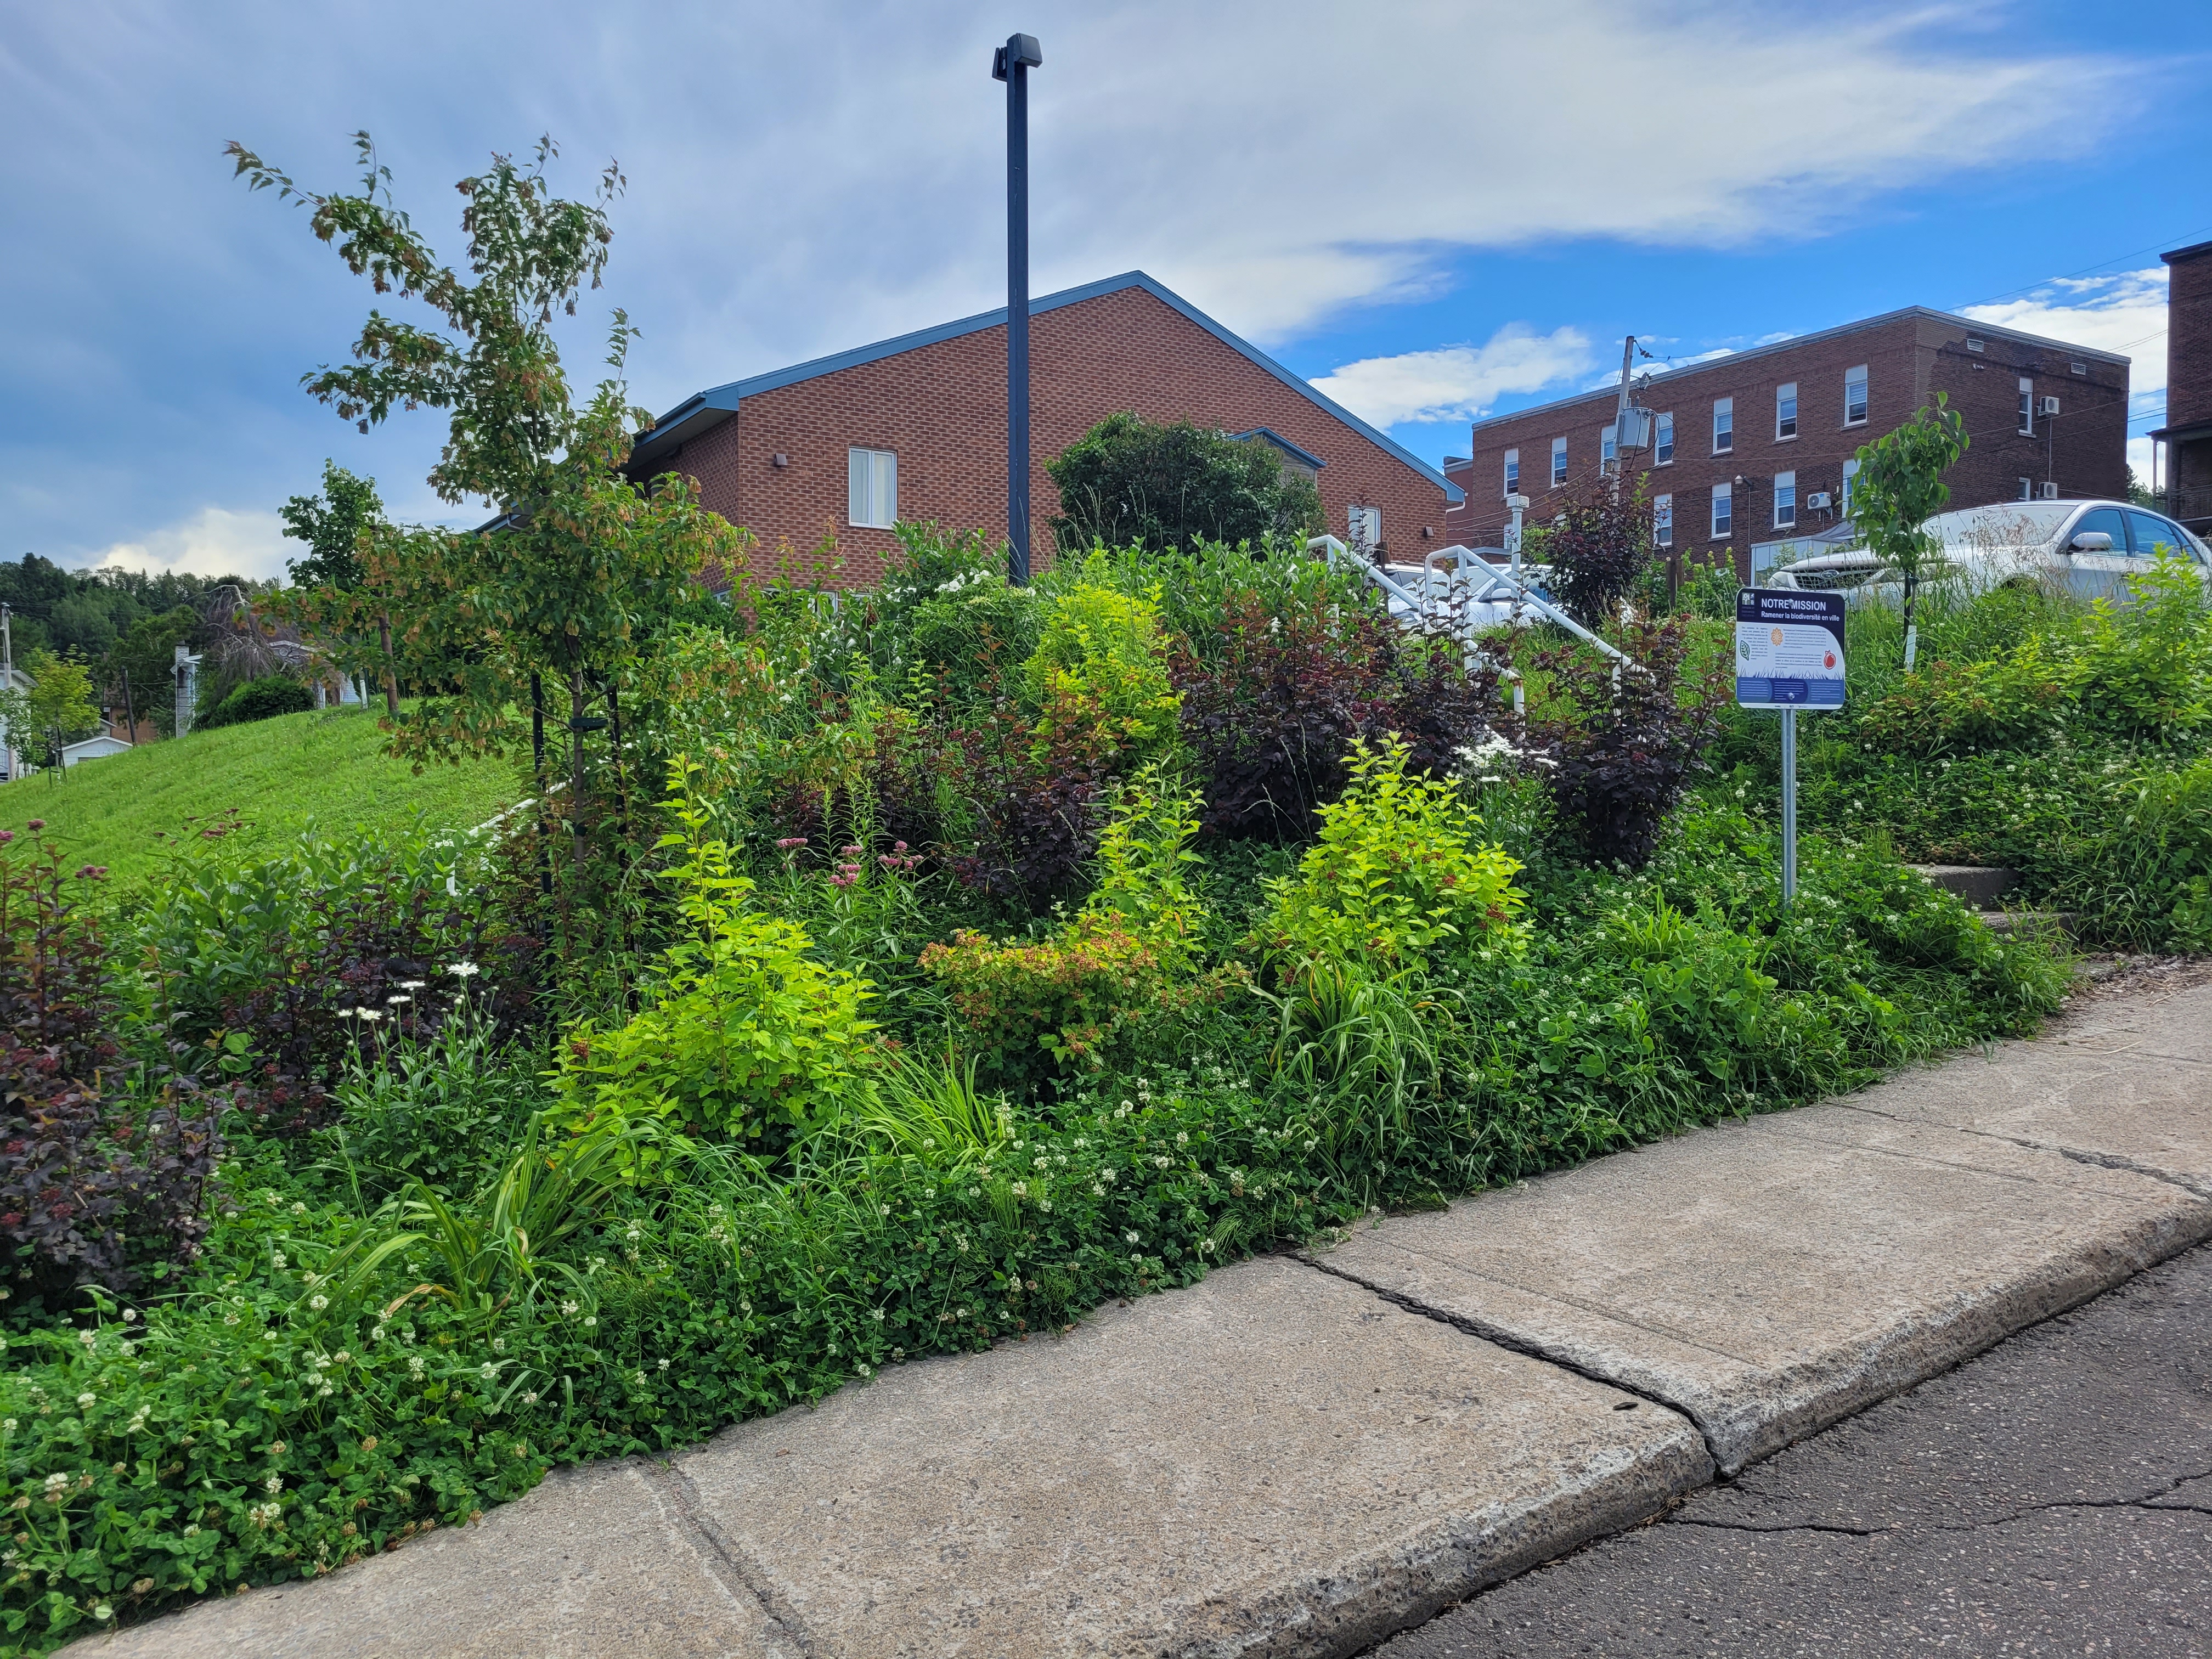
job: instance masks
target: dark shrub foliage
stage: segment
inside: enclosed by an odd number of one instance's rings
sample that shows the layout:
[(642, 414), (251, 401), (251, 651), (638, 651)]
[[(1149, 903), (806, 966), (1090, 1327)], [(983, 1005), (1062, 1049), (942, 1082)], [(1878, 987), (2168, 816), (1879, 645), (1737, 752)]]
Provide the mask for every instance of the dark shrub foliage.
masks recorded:
[(1551, 589), (1565, 610), (1594, 629), (1609, 623), (1654, 555), (1652, 507), (1640, 492), (1615, 498), (1608, 487), (1595, 482), (1566, 495), (1559, 522), (1544, 529), (1541, 555), (1552, 568)]
[(234, 688), (199, 723), (203, 729), (255, 721), (283, 714), (306, 711), (313, 708), (313, 693), (306, 684), (278, 673), (248, 681)]
[(105, 872), (88, 866), (65, 878), (52, 846), (30, 859), (0, 854), (0, 1229), (16, 1277), (48, 1306), (67, 1301), (87, 1282), (121, 1292), (136, 1289), (149, 1266), (191, 1261), (207, 1229), (202, 1202), (220, 1144), (215, 1133), (219, 1097), (188, 1076), (170, 1073), (136, 1094), (112, 1026), (116, 1014), (112, 970), (95, 921), (72, 903), (70, 882), (96, 879)]
[(1619, 641), (1636, 665), (1614, 677), (1615, 663), (1574, 642), (1550, 647), (1534, 653), (1530, 665), (1549, 681), (1549, 713), (1532, 713), (1524, 733), (1528, 750), (1544, 764), (1554, 802), (1588, 854), (1597, 862), (1639, 869), (1649, 860), (1665, 818), (1680, 801), (1718, 732), (1732, 665), (1720, 659), (1694, 674), (1686, 666), (1691, 638), (1687, 620), (1678, 617), (1662, 622), (1635, 622), (1622, 629)]
[(1096, 848), (1107, 816), (1109, 768), (1079, 727), (1065, 726), (1035, 741), (1027, 719), (1007, 708), (988, 726), (956, 733), (965, 752), (964, 769), (977, 817), (966, 848), (951, 857), (951, 870), (963, 884), (1004, 905), (1037, 910), (1073, 890)]
[(1060, 514), (1051, 522), (1057, 546), (1065, 552), (1093, 547), (1191, 548), (1200, 539), (1234, 546), (1268, 537), (1300, 537), (1318, 532), (1322, 516), (1318, 489), (1310, 478), (1285, 466), (1283, 453), (1261, 439), (1240, 441), (1184, 422), (1158, 426), (1128, 412), (1109, 416), (1045, 466), (1060, 496)]

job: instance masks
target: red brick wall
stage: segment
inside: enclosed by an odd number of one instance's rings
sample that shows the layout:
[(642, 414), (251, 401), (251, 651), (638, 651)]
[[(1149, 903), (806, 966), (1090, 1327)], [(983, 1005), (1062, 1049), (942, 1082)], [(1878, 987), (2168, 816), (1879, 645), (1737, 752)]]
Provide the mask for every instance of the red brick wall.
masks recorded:
[[(899, 517), (958, 530), (981, 528), (996, 542), (1005, 537), (1005, 333), (1001, 326), (945, 341), (744, 398), (737, 416), (685, 446), (665, 465), (698, 478), (704, 503), (761, 538), (754, 569), (771, 573), (780, 542), (804, 555), (828, 534), (836, 537), (840, 562), (831, 579), (849, 586), (875, 582), (896, 541), (890, 532), (848, 526), (848, 447), (859, 446), (897, 453)], [(1059, 501), (1043, 465), (1105, 416), (1120, 411), (1231, 430), (1267, 426), (1328, 463), (1318, 478), (1330, 531), (1342, 538), (1351, 505), (1380, 506), (1385, 541), (1393, 550), (1445, 544), (1443, 493), (1435, 483), (1146, 291), (1131, 288), (1062, 307), (1032, 319), (1032, 544), (1040, 568), (1050, 561), (1049, 521)]]
[(2212, 420), (2212, 242), (2164, 255), (2169, 267), (2167, 356), (2167, 403), (2163, 426), (2178, 427)]
[[(1653, 465), (1648, 451), (1632, 463), (1650, 495), (1673, 497), (1675, 554), (1698, 564), (1728, 556), (1747, 575), (1750, 544), (1790, 533), (1773, 526), (1775, 475), (1795, 472), (1799, 533), (1833, 523), (1836, 513), (1811, 510), (1808, 497), (1824, 490), (1841, 509), (1843, 467), (1859, 447), (1901, 423), (1937, 387), (1966, 412), (1972, 447), (1950, 478), (1954, 505), (1972, 506), (2016, 497), (2018, 476), (2045, 478), (2045, 424), (2039, 416), (2034, 439), (2015, 438), (2016, 380), (2023, 373), (2036, 379), (2036, 395), (2062, 398), (2053, 459), (2063, 495), (2115, 494), (2124, 482), (2126, 368), (2087, 358), (2087, 377), (2071, 376), (2069, 356), (1984, 334), (1985, 354), (1966, 354), (1964, 327), (1908, 317), (1755, 356), (1728, 359), (1656, 379), (1638, 398), (1656, 412), (1674, 414), (1674, 457), (1670, 465)], [(1601, 428), (1612, 422), (1618, 394), (1609, 391), (1474, 426), (1471, 467), (1449, 476), (1468, 491), (1468, 508), (1452, 516), (1450, 540), (1498, 546), (1506, 521), (1501, 477), (1505, 451), (1520, 450), (1522, 492), (1532, 500), (1527, 521), (1541, 524), (1559, 510), (1559, 496), (1548, 484), (1552, 439), (1567, 436), (1571, 486), (1584, 486), (1598, 474)], [(1845, 372), (1862, 364), (1869, 369), (1869, 415), (1863, 425), (1844, 424)], [(1713, 403), (1723, 396), (1735, 400), (1732, 453), (1715, 457), (1711, 442)], [(1710, 534), (1712, 486), (1734, 479), (1732, 533), (1718, 541)], [(1774, 404), (1778, 386), (1797, 385), (1797, 436), (1777, 438)]]

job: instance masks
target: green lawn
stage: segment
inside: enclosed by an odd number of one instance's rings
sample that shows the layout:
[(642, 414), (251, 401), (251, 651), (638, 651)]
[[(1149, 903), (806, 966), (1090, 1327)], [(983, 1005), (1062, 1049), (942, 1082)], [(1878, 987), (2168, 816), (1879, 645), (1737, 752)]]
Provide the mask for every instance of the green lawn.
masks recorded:
[(161, 865), (160, 834), (183, 832), (189, 820), (240, 808), (253, 840), (291, 835), (308, 824), (378, 831), (424, 820), (439, 827), (465, 828), (484, 821), (517, 797), (516, 773), (506, 762), (432, 766), (416, 776), (407, 764), (384, 757), (374, 713), (349, 709), (304, 713), (206, 732), (82, 763), (58, 781), (49, 773), (0, 786), (0, 827), (22, 834), (29, 819), (45, 819), (44, 835), (58, 840), (67, 862), (106, 865), (117, 887), (150, 875)]

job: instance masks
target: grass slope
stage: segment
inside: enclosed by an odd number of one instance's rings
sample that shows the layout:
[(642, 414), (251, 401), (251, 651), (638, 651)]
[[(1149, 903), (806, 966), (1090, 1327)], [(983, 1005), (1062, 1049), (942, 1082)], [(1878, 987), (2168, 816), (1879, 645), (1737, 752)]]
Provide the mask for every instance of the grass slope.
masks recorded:
[(48, 773), (0, 786), (0, 827), (22, 833), (28, 820), (41, 817), (71, 866), (82, 861), (107, 866), (117, 888), (153, 874), (162, 862), (161, 834), (185, 831), (187, 822), (236, 807), (252, 829), (240, 840), (282, 840), (312, 823), (334, 829), (344, 824), (373, 834), (423, 818), (440, 827), (465, 827), (483, 821), (516, 798), (515, 773), (504, 763), (432, 766), (417, 777), (405, 763), (386, 758), (374, 714), (350, 709), (304, 713), (202, 732), (82, 763), (58, 781)]

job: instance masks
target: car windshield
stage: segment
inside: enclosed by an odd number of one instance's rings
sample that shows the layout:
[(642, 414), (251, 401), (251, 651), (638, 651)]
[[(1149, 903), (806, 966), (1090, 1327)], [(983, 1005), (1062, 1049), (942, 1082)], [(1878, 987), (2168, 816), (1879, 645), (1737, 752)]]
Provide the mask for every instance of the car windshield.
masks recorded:
[(2010, 502), (1937, 514), (1928, 520), (1925, 527), (1939, 535), (1947, 550), (1970, 550), (1978, 547), (2014, 547), (2038, 545), (2052, 538), (2079, 506), (2078, 502)]

